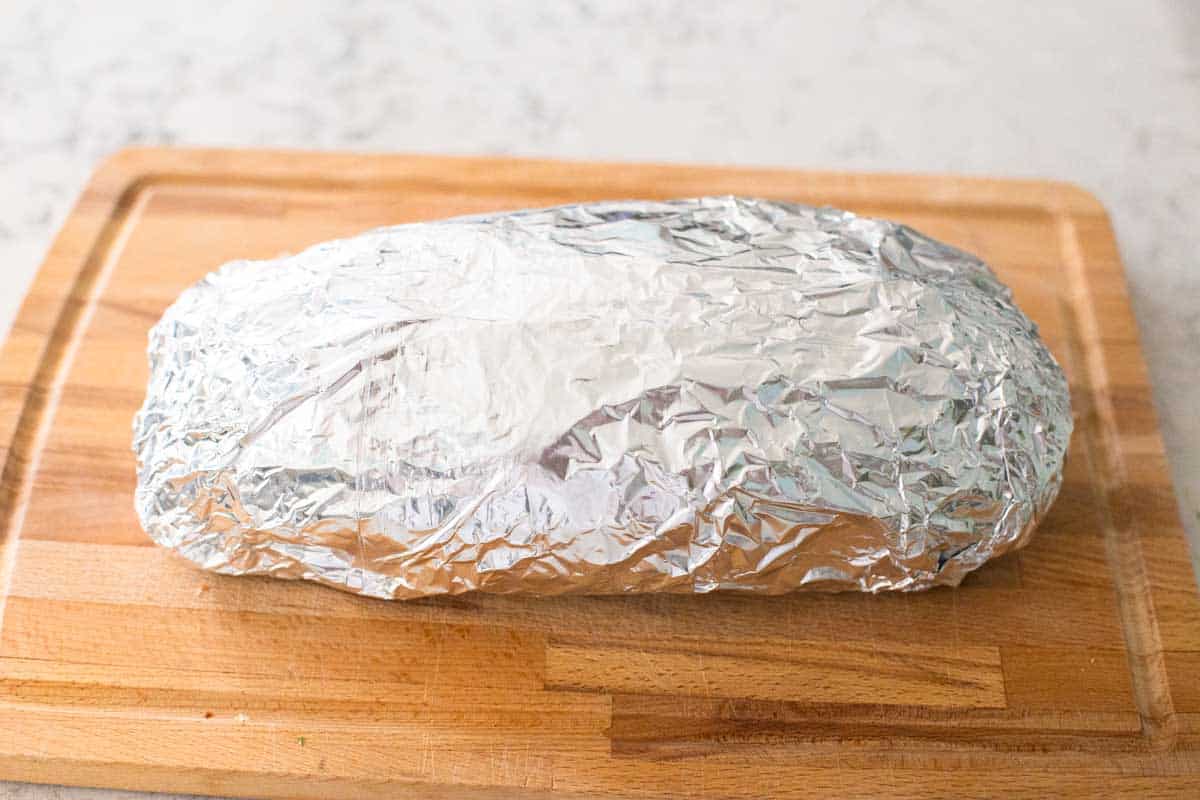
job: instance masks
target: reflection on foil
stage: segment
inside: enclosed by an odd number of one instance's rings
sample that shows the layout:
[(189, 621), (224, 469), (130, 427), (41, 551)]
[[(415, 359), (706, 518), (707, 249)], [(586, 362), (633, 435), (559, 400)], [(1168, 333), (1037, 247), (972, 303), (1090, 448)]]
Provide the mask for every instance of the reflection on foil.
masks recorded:
[(381, 229), (274, 261), (232, 262), (183, 293), (150, 334), (151, 380), (133, 430), (139, 470), (136, 507), (149, 536), (211, 571), (306, 579), (384, 599), (465, 592), (581, 593), (918, 589), (957, 582), (985, 561), (1022, 544), (1056, 496), (1072, 423), (1065, 377), (1007, 291), (980, 260), (897, 224), (780, 202), (724, 197), (670, 202), (606, 202)]

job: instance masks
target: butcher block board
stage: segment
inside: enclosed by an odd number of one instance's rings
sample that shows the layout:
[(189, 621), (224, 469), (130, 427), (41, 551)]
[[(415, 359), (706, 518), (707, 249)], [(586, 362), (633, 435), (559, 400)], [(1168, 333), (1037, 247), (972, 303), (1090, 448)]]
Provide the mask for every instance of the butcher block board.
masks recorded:
[[(0, 532), (0, 778), (244, 796), (323, 798), (688, 798), (1200, 796), (1200, 609), (1117, 249), (1105, 211), (1088, 193), (1060, 183), (693, 167), (424, 157), (153, 149), (124, 151), (100, 167), (48, 255), (0, 357)], [(902, 221), (983, 256), (1010, 285), (1069, 375), (1077, 421), (1061, 496), (1028, 549), (982, 568), (961, 587), (911, 595), (649, 596), (543, 599), (478, 596), (388, 604), (305, 584), (206, 575), (147, 540), (134, 514), (130, 422), (144, 395), (146, 331), (181, 290), (228, 259), (270, 257), (383, 224), (604, 198), (657, 198), (734, 193), (838, 206)]]

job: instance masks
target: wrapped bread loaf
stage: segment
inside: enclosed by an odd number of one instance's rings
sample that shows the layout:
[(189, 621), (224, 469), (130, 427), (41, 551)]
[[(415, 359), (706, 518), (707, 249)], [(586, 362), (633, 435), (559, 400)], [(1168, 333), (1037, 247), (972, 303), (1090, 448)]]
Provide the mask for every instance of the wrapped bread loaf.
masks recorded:
[(919, 589), (957, 582), (987, 560), (1023, 544), (1057, 493), (1072, 424), (1065, 376), (1007, 290), (980, 260), (897, 224), (780, 202), (724, 197), (666, 202), (607, 202), (393, 227), (323, 244), (286, 259), (229, 263), (182, 294), (150, 334), (151, 379), (133, 430), (138, 466), (137, 510), (150, 537), (209, 570), (311, 580), (374, 597), (401, 598), (467, 592), (583, 593)]

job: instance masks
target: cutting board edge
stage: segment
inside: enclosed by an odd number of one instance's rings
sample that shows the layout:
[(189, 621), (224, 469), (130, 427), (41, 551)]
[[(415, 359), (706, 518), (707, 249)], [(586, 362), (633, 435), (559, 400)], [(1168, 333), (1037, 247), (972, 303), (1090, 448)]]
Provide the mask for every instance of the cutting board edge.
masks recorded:
[(61, 377), (69, 365), (68, 355), (83, 330), (80, 320), (88, 314), (93, 303), (92, 291), (107, 259), (106, 254), (130, 215), (160, 149), (124, 149), (101, 163), (93, 173), (46, 254), (20, 306), (9, 333), (0, 345), (0, 364), (7, 370), (17, 366), (17, 373), (0, 384), (17, 392), (6, 405), (16, 406), (14, 416), (0, 420), (0, 578), (0, 631), (18, 550), (18, 532), (28, 503), (31, 479), (36, 469), (47, 426), (61, 395)]

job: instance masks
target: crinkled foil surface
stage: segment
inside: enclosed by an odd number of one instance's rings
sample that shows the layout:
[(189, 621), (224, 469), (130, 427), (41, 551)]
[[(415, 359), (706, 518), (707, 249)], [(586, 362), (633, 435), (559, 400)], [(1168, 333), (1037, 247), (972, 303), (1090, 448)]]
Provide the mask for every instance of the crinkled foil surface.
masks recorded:
[(138, 468), (137, 510), (150, 537), (212, 571), (311, 580), (366, 595), (390, 599), (463, 592), (582, 593), (919, 589), (957, 582), (985, 561), (1024, 543), (1057, 493), (1072, 422), (1064, 375), (1006, 289), (979, 259), (893, 223), (780, 202), (722, 197), (666, 202), (605, 202), (381, 229), (276, 260), (231, 262), (183, 293), (150, 334), (151, 380), (134, 428)]

